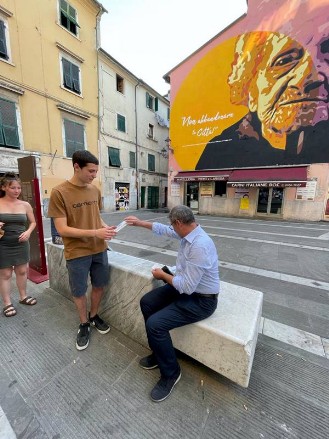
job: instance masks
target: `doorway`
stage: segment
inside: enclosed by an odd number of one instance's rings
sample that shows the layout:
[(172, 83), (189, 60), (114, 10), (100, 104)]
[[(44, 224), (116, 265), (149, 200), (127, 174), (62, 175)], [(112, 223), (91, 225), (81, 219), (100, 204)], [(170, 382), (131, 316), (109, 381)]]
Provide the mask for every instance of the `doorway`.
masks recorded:
[(193, 210), (198, 210), (199, 189), (199, 183), (197, 182), (187, 182), (186, 185), (186, 205), (192, 209)]
[(282, 213), (283, 194), (284, 188), (260, 188), (259, 191), (258, 198), (257, 213), (265, 214), (269, 215), (272, 214), (277, 215), (281, 215)]

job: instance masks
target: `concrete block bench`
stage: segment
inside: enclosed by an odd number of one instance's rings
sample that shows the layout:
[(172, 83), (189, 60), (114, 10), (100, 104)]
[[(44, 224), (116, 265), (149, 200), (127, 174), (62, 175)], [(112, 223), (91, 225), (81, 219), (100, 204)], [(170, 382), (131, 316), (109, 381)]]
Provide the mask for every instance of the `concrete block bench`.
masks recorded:
[[(221, 281), (221, 290), (217, 309), (212, 316), (200, 322), (172, 330), (172, 337), (175, 348), (188, 355), (217, 372), (244, 387), (248, 386), (257, 339), (262, 309), (263, 294), (257, 291), (227, 283)], [(108, 287), (100, 306), (100, 314), (114, 327), (137, 342), (148, 347), (143, 317), (140, 311), (139, 302), (144, 294), (163, 283), (154, 279), (150, 272), (154, 262), (111, 251), (109, 255), (109, 263), (110, 279)], [(48, 243), (47, 248), (50, 287), (72, 301), (69, 285), (65, 259), (63, 253), (63, 247)]]

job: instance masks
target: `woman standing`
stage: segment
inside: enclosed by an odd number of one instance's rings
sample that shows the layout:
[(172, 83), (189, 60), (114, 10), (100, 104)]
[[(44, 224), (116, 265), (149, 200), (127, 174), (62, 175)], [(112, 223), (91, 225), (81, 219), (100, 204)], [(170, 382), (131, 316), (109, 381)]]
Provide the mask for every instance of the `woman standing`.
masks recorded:
[[(3, 233), (0, 237), (0, 291), (4, 305), (3, 312), (6, 317), (10, 317), (15, 316), (17, 312), (10, 299), (11, 281), (13, 271), (15, 271), (16, 278), (16, 282), (20, 297), (19, 303), (26, 305), (35, 305), (37, 302), (35, 298), (28, 296), (26, 291), (27, 285), (27, 274), (30, 250), (28, 241), (33, 230), (36, 226), (35, 219), (31, 205), (27, 202), (23, 201), (18, 198), (21, 193), (21, 183), (18, 177), (13, 173), (6, 173), (0, 180), (0, 227)], [(26, 230), (27, 223), (29, 224)]]

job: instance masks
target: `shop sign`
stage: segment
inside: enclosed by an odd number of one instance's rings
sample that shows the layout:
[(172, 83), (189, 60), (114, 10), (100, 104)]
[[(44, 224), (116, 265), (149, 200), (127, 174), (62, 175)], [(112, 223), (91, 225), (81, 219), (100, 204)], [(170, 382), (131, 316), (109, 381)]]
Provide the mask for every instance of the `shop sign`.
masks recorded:
[(256, 188), (261, 187), (268, 188), (299, 187), (304, 187), (306, 186), (306, 182), (228, 182), (227, 185), (228, 187), (243, 188)]
[(316, 191), (317, 181), (308, 181), (305, 187), (301, 188), (298, 188), (296, 192), (296, 199), (298, 200), (302, 200), (313, 201), (315, 197)]
[(171, 196), (174, 197), (179, 197), (180, 195), (180, 185), (181, 184), (177, 183), (172, 182), (171, 185)]
[(199, 192), (202, 197), (212, 197), (213, 195), (213, 183), (211, 182), (201, 182), (200, 185), (200, 190)]

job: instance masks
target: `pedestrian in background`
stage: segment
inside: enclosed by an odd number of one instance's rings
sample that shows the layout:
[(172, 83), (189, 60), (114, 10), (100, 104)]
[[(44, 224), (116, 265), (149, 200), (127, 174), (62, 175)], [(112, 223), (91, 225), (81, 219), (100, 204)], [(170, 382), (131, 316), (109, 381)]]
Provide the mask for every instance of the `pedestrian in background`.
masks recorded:
[(142, 297), (140, 304), (145, 323), (146, 331), (152, 354), (140, 360), (140, 366), (145, 369), (160, 368), (161, 378), (151, 392), (151, 399), (156, 402), (162, 401), (168, 397), (181, 377), (181, 370), (177, 360), (169, 330), (202, 320), (213, 314), (217, 307), (219, 287), (218, 255), (213, 241), (196, 222), (192, 211), (188, 206), (181, 205), (173, 208), (169, 214), (170, 226), (155, 222), (143, 221), (134, 216), (129, 216), (124, 219), (129, 225), (143, 227), (148, 229), (158, 236), (166, 236), (179, 239), (180, 244), (175, 267), (161, 269), (156, 267), (152, 271), (153, 276), (157, 279), (163, 280), (166, 284), (153, 290)]
[(11, 317), (16, 315), (17, 311), (11, 300), (11, 280), (14, 271), (16, 276), (16, 283), (20, 297), (19, 303), (25, 305), (33, 306), (37, 303), (36, 299), (27, 295), (27, 284), (28, 264), (30, 257), (29, 237), (36, 226), (36, 222), (31, 205), (27, 202), (19, 199), (21, 192), (21, 183), (19, 178), (13, 173), (6, 173), (0, 180), (0, 228), (2, 232), (0, 242), (0, 290), (4, 305), (3, 312), (6, 317)]
[[(101, 205), (101, 194), (98, 188), (91, 184), (96, 177), (99, 165), (98, 159), (87, 150), (74, 151), (72, 158), (74, 174), (71, 179), (53, 188), (50, 198), (48, 216), (54, 219), (55, 226), (64, 243), (64, 253), (69, 276), (69, 282), (74, 302), (76, 306), (80, 321), (76, 343), (76, 349), (81, 350), (88, 348), (90, 336), (90, 325), (94, 326), (102, 335), (110, 332), (110, 327), (98, 314), (99, 305), (109, 278), (109, 271), (107, 253), (107, 241), (116, 235), (115, 226), (109, 226), (104, 223), (100, 215)], [(88, 275), (90, 275), (92, 288), (91, 293), (91, 305), (89, 314), (87, 316), (87, 302), (86, 298)]]

